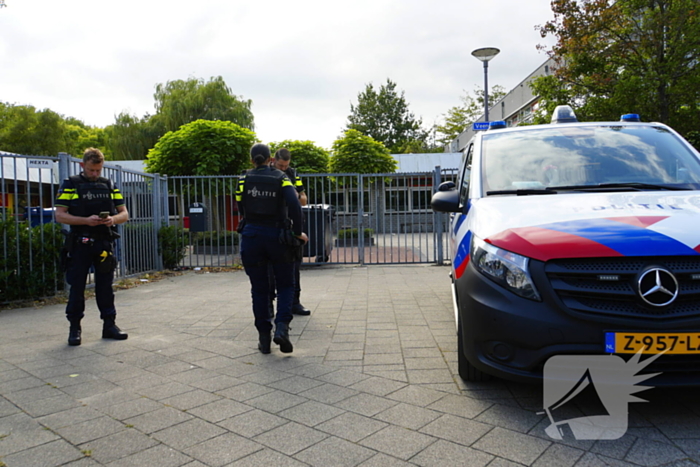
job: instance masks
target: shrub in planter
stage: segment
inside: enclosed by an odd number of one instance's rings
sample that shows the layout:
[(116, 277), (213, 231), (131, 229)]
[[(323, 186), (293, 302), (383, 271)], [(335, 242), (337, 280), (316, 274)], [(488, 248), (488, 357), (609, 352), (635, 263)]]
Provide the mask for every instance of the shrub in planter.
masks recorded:
[(238, 251), (239, 240), (238, 233), (234, 231), (225, 231), (221, 232), (213, 231), (201, 232), (193, 239), (194, 251), (195, 254), (232, 254)]
[(167, 269), (173, 269), (179, 266), (180, 262), (185, 258), (186, 254), (187, 244), (185, 240), (185, 228), (173, 225), (171, 226), (162, 226), (158, 232), (159, 246), (159, 250), (163, 263), (163, 267)]
[(220, 246), (237, 245), (239, 240), (238, 237), (238, 233), (234, 231), (226, 231), (222, 232), (212, 231), (207, 232), (199, 232), (193, 242), (194, 245), (205, 246)]
[[(357, 246), (359, 243), (360, 232), (356, 227), (351, 229), (342, 229), (338, 231), (337, 238), (334, 244), (338, 247), (353, 246)], [(362, 231), (363, 243), (364, 245), (369, 246), (374, 245), (374, 240), (373, 236), (374, 232), (373, 229), (367, 228)]]
[[(355, 239), (359, 238), (359, 229), (355, 228), (350, 229), (342, 229), (338, 231), (337, 238), (340, 239)], [(371, 238), (374, 232), (373, 229), (369, 228), (365, 228), (363, 231), (363, 238)]]

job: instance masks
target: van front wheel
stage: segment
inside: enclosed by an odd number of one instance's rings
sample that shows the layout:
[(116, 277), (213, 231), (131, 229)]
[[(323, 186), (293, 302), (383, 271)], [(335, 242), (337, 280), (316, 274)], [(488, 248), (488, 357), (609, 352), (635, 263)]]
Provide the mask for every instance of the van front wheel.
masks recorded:
[(481, 371), (474, 367), (467, 359), (464, 354), (464, 345), (462, 333), (461, 321), (458, 325), (457, 335), (458, 337), (458, 367), (459, 375), (465, 382), (482, 382), (491, 380), (492, 376)]

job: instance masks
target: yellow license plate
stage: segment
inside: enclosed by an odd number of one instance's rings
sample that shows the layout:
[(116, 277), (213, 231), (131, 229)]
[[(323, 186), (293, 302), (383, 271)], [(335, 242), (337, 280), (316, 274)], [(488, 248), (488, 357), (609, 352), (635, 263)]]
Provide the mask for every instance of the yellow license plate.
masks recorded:
[(652, 333), (618, 332), (614, 333), (610, 332), (605, 335), (605, 345), (607, 353), (626, 354), (632, 354), (636, 353), (641, 349), (643, 354), (657, 354), (661, 353), (670, 354), (700, 354), (700, 333)]

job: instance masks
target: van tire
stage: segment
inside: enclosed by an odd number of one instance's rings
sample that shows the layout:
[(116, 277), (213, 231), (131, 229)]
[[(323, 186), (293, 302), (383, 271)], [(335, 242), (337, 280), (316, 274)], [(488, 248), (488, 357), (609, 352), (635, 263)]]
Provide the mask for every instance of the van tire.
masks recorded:
[(463, 341), (461, 319), (458, 325), (457, 335), (458, 339), (458, 371), (461, 379), (467, 382), (482, 382), (489, 381), (494, 377), (481, 371), (474, 367), (467, 359), (464, 354), (464, 345)]

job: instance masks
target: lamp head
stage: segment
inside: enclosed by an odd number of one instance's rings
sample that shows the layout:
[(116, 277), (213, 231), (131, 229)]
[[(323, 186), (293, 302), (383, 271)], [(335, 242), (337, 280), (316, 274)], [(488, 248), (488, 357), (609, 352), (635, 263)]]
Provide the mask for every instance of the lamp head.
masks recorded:
[(497, 48), (489, 47), (481, 48), (472, 51), (472, 55), (483, 62), (486, 62), (494, 58), (501, 51)]

